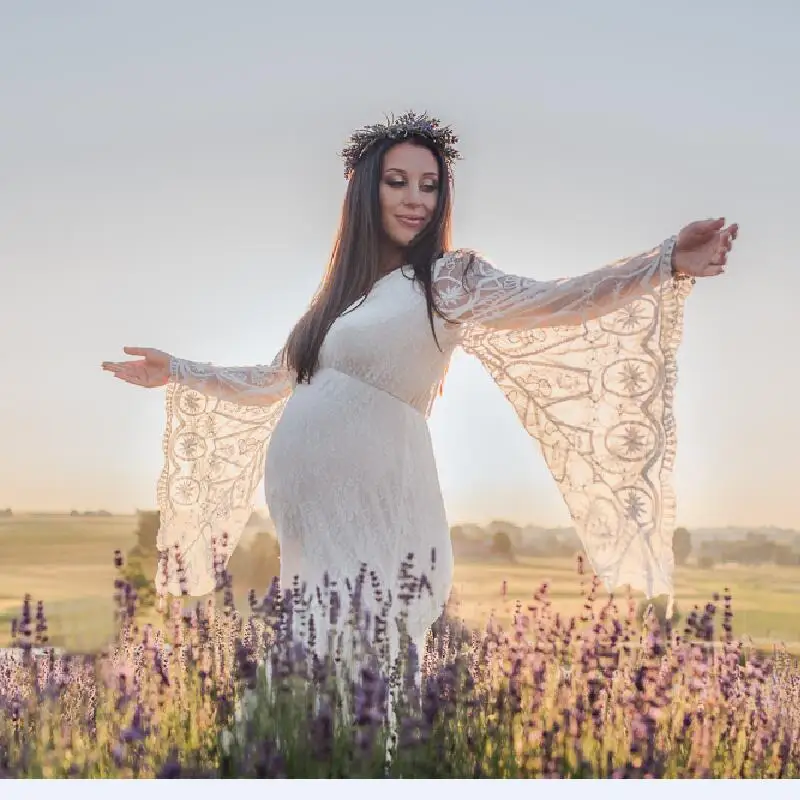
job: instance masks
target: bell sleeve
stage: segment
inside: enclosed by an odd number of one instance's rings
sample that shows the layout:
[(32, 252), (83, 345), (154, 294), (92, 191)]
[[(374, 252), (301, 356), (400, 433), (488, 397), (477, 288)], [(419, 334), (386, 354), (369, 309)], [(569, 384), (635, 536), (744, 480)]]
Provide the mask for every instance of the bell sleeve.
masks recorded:
[(676, 356), (682, 335), (683, 307), (692, 282), (672, 276), (671, 260), (675, 237), (655, 249), (576, 278), (542, 282), (501, 272), (469, 250), (449, 254), (439, 261), (433, 274), (441, 311), (462, 348), (478, 358), (513, 406), (527, 432), (539, 442), (547, 464), (566, 503), (590, 564), (610, 592), (626, 584), (650, 597), (673, 593), (672, 533), (675, 520), (675, 499), (671, 478), (677, 445), (673, 404), (677, 377)]
[(264, 473), (264, 462), (269, 439), (295, 384), (279, 353), (271, 365), (227, 368), (172, 358), (166, 396), (166, 428), (163, 441), (164, 463), (157, 490), (160, 524), (157, 541), (159, 556), (156, 584), (159, 594), (200, 596), (216, 590), (216, 570), (225, 566), (236, 547), (252, 511), (255, 491)]

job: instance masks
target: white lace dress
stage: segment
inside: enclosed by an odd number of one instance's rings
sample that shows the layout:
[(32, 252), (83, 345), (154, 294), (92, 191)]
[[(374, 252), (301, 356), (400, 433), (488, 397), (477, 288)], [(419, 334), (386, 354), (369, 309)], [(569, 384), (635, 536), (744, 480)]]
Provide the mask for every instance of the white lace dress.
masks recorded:
[[(214, 559), (228, 560), (252, 511), (255, 490), (266, 468), (266, 498), (280, 541), (282, 586), (288, 589), (298, 575), (313, 603), (319, 601), (316, 589), (354, 579), (363, 563), (368, 568), (364, 601), (377, 611), (371, 582), (377, 581), (393, 605), (383, 612), (391, 619), (415, 595), (408, 608), (409, 632), (419, 645), (448, 598), (454, 569), (450, 538), (426, 420), (454, 348), (461, 347), (479, 358), (515, 408), (524, 427), (537, 441), (567, 504), (592, 566), (610, 590), (627, 583), (651, 596), (672, 591), (674, 501), (670, 478), (676, 446), (673, 403), (683, 304), (689, 284), (671, 277), (672, 238), (656, 249), (577, 278), (545, 282), (505, 274), (467, 250), (448, 253), (434, 264), (433, 285), (448, 323), (434, 316), (440, 350), (431, 334), (423, 291), (401, 268), (378, 281), (366, 298), (334, 322), (321, 349), (320, 367), (310, 383), (297, 385), (278, 356), (270, 366), (227, 368), (174, 359), (167, 394), (165, 465), (159, 486), (161, 564), (157, 581), (161, 591), (178, 594), (178, 553), (185, 587), (194, 596), (212, 591)], [(398, 577), (408, 555), (413, 555), (412, 574), (426, 577), (421, 590)], [(321, 635), (326, 615), (317, 615), (317, 630)]]

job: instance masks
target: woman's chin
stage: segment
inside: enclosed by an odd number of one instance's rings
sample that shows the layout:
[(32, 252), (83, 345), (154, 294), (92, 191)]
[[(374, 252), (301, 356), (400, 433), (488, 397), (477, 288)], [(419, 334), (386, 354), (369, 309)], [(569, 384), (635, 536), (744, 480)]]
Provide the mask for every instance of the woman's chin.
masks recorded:
[(405, 232), (397, 237), (398, 245), (401, 247), (406, 248), (410, 246), (420, 237), (422, 230), (417, 231), (409, 233)]
[(393, 230), (385, 233), (385, 237), (388, 244), (392, 247), (400, 251), (404, 251), (414, 243), (418, 238), (422, 231), (397, 231)]

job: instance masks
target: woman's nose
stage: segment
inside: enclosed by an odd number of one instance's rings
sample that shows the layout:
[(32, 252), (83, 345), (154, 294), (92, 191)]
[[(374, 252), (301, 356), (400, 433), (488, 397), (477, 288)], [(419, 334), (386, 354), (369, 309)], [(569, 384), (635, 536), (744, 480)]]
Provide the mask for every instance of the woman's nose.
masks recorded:
[(421, 201), (421, 193), (418, 187), (409, 186), (405, 192), (404, 201), (406, 205), (413, 206), (419, 205)]

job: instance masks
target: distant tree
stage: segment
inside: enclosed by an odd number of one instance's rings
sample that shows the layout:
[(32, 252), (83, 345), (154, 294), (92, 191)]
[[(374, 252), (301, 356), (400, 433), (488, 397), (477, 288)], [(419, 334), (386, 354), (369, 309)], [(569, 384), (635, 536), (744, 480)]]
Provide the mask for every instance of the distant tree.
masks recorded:
[(495, 520), (488, 525), (487, 530), (488, 535), (492, 537), (499, 532), (504, 533), (512, 543), (512, 547), (520, 544), (522, 539), (522, 527), (503, 520)]
[(745, 537), (745, 541), (750, 544), (757, 545), (764, 545), (769, 541), (767, 535), (759, 532), (749, 531)]
[(123, 569), (123, 578), (129, 582), (137, 592), (140, 606), (147, 607), (155, 605), (156, 599), (155, 582), (156, 570), (158, 562), (157, 535), (160, 523), (160, 513), (156, 511), (137, 511), (136, 543), (127, 555)]
[(800, 562), (800, 556), (792, 550), (792, 548), (788, 545), (776, 545), (774, 555), (774, 564), (781, 566), (797, 566)]
[(558, 536), (551, 534), (546, 534), (540, 541), (535, 549), (537, 555), (546, 558), (555, 558), (574, 557), (577, 548), (571, 543), (562, 541)]
[(137, 540), (135, 548), (143, 553), (153, 554), (157, 556), (157, 538), (160, 525), (160, 511), (145, 511), (139, 510), (137, 513), (137, 527), (135, 533)]
[(692, 541), (690, 532), (685, 527), (679, 527), (674, 531), (673, 538), (673, 550), (675, 562), (680, 565), (685, 565), (692, 551)]
[(713, 569), (715, 562), (713, 557), (709, 554), (705, 554), (699, 557), (698, 566), (702, 569)]
[(254, 589), (258, 595), (267, 591), (274, 577), (278, 577), (280, 573), (280, 550), (278, 542), (270, 533), (262, 532), (256, 535), (249, 547), (238, 547), (234, 552), (228, 564), (228, 570), (233, 581), (234, 588), (240, 590), (247, 590)]
[(489, 529), (496, 532), (501, 531), (505, 532), (509, 530), (514, 530), (518, 528), (514, 523), (509, 522), (505, 520), (494, 520), (488, 525)]
[(513, 549), (511, 540), (507, 533), (503, 531), (497, 531), (492, 538), (491, 554), (509, 557), (513, 555)]
[(725, 562), (753, 565), (775, 563), (778, 553), (779, 545), (775, 542), (767, 539), (759, 534), (748, 534), (745, 539), (728, 543), (722, 548), (721, 560)]

